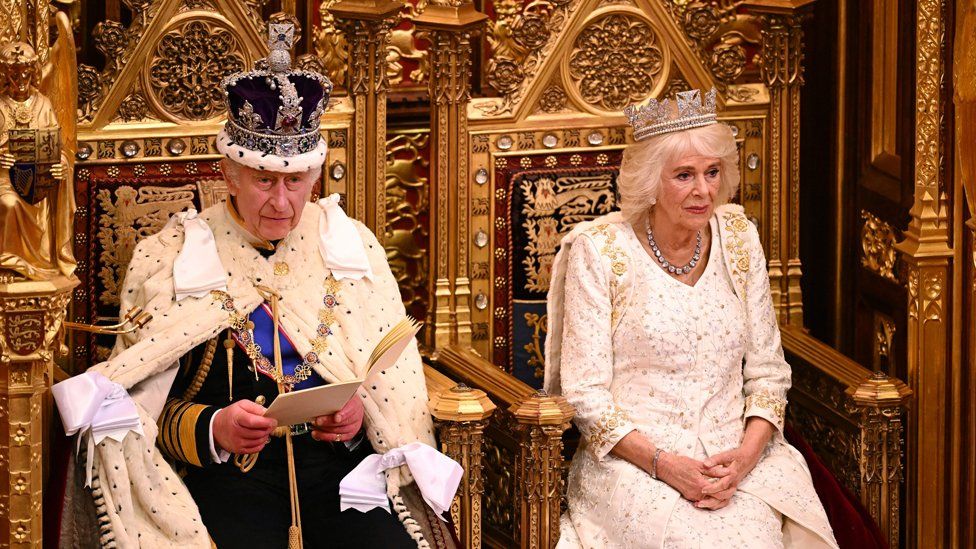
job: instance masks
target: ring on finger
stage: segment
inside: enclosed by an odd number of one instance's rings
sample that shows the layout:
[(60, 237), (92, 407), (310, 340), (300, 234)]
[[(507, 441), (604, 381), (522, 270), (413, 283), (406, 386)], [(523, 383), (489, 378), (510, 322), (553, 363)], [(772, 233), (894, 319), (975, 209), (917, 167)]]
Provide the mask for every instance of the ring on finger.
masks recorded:
[(335, 433), (335, 442), (340, 442), (342, 437), (341, 433)]

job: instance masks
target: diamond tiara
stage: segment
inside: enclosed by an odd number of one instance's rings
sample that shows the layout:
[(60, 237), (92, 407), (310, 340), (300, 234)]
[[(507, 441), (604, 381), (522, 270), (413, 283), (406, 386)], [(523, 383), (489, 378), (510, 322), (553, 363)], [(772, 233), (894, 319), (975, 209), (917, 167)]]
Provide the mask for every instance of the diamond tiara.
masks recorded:
[(716, 122), (716, 100), (717, 92), (714, 87), (706, 93), (703, 105), (700, 90), (696, 89), (677, 93), (675, 98), (676, 110), (669, 99), (659, 101), (653, 98), (645, 105), (633, 105), (626, 108), (624, 112), (634, 129), (633, 134), (636, 142), (652, 136), (706, 126)]

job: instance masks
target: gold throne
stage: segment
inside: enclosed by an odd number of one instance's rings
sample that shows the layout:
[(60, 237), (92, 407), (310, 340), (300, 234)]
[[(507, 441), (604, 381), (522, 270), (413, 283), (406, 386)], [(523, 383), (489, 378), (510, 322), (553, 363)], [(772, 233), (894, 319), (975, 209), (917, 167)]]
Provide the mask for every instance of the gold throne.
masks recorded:
[[(71, 153), (76, 161), (75, 180), (74, 251), (80, 285), (55, 304), (44, 345), (57, 349), (62, 340), (70, 351), (65, 360), (54, 363), (50, 352), (40, 354), (29, 376), (3, 385), (11, 393), (23, 393), (23, 387), (33, 388), (27, 408), (18, 405), (10, 420), (22, 421), (21, 430), (9, 432), (18, 447), (2, 457), (18, 465), (22, 453), (36, 470), (28, 479), (13, 478), (3, 497), (29, 495), (23, 507), (18, 500), (8, 528), (0, 533), (0, 542), (41, 547), (45, 531), (47, 544), (58, 545), (62, 501), (58, 497), (64, 453), (72, 450), (54, 422), (47, 388), (108, 357), (113, 330), (91, 330), (92, 326), (119, 322), (119, 291), (137, 242), (161, 229), (171, 214), (193, 207), (200, 210), (227, 198), (213, 139), (223, 124), (222, 99), (211, 93), (226, 73), (239, 69), (268, 54), (261, 35), (264, 18), (260, 5), (195, 3), (191, 6), (177, 0), (128, 6), (131, 24), (110, 20), (95, 25), (92, 41), (105, 60), (103, 69), (83, 64), (76, 68), (68, 14), (58, 13), (63, 67), (52, 77), (64, 100), (77, 104), (77, 140), (72, 132)], [(461, 546), (477, 546), (480, 533), (482, 429), (496, 406), (480, 391), (457, 383), (427, 366), (425, 376), (441, 449), (461, 464), (465, 472), (450, 512)], [(330, 147), (323, 181), (312, 198), (336, 191), (344, 194), (351, 213), (363, 206), (355, 186), (358, 171), (366, 168), (346, 154), (367, 146), (367, 136), (354, 130), (353, 121), (376, 116), (376, 105), (360, 106), (347, 90), (335, 97), (320, 127)], [(182, 53), (194, 47), (209, 62), (199, 66)], [(321, 70), (318, 58), (300, 55), (298, 63)], [(60, 328), (69, 296), (68, 334)], [(449, 540), (431, 540), (434, 546), (454, 546)], [(41, 507), (41, 484), (50, 488)], [(182, 77), (189, 71), (196, 77), (192, 83)], [(33, 456), (20, 452), (20, 446), (34, 450)], [(69, 108), (69, 119), (75, 122), (75, 108)]]
[[(845, 487), (865, 504), (889, 545), (899, 545), (903, 419), (910, 392), (903, 382), (869, 370), (809, 336), (804, 329), (799, 248), (799, 99), (802, 82), (802, 21), (809, 9), (810, 1), (713, 2), (709, 3), (602, 1), (532, 3), (528, 6), (509, 0), (497, 2), (485, 36), (491, 51), (482, 65), (483, 81), (496, 93), (470, 99), (460, 93), (460, 108), (447, 98), (432, 105), (432, 129), (448, 123), (446, 135), (435, 135), (432, 159), (431, 296), (428, 339), (435, 367), (486, 392), (500, 407), (486, 428), (484, 544), (491, 546), (551, 547), (556, 544), (567, 460), (575, 444), (574, 434), (566, 431), (573, 414), (562, 398), (540, 392), (546, 322), (545, 300), (552, 262), (561, 236), (578, 223), (616, 209), (615, 180), (622, 150), (633, 138), (621, 110), (628, 105), (690, 89), (718, 88), (721, 122), (731, 125), (738, 145), (742, 181), (736, 198), (758, 228), (765, 248), (773, 300), (794, 374), (789, 422)], [(435, 69), (430, 86), (432, 98), (443, 83)], [(466, 35), (458, 32), (454, 44), (463, 46)], [(626, 68), (614, 63), (617, 58), (629, 59)]]
[[(401, 4), (387, 0), (324, 0), (296, 13), (317, 56), (300, 61), (328, 69), (340, 88), (321, 126), (330, 148), (322, 191), (343, 193), (349, 213), (368, 224), (386, 246), (409, 308), (429, 320), (425, 338), (432, 411), (441, 421), (440, 444), (465, 467), (466, 474), (452, 513), (465, 547), (551, 547), (557, 539), (572, 411), (560, 397), (539, 393), (547, 274), (558, 238), (575, 223), (613, 208), (615, 168), (631, 136), (620, 111), (624, 105), (690, 88), (719, 87), (725, 122), (736, 128), (743, 179), (738, 198), (759, 227), (788, 358), (794, 368), (791, 421), (848, 489), (862, 500), (894, 546), (900, 537), (901, 416), (908, 398), (902, 383), (870, 372), (809, 337), (803, 330), (798, 227), (798, 100), (802, 78), (800, 18), (808, 1), (633, 2), (626, 0), (498, 2), (489, 21), (468, 2), (415, 2), (400, 15)], [(86, 324), (117, 317), (118, 287), (136, 242), (159, 228), (172, 212), (219, 202), (223, 194), (213, 142), (222, 118), (218, 101), (205, 95), (225, 71), (262, 57), (263, 2), (185, 2), (164, 0), (113, 5), (107, 20), (85, 30), (87, 55), (99, 61), (78, 66), (75, 249), (81, 283), (73, 292), (69, 319)], [(106, 341), (73, 332), (68, 341), (72, 354), (62, 369), (52, 369), (49, 355), (30, 384), (19, 377), (6, 388), (32, 386), (39, 396), (52, 381), (83, 369), (107, 353)], [(430, 96), (430, 128), (388, 125), (389, 99), (408, 103), (419, 90)], [(38, 447), (49, 422), (42, 406), (26, 406), (29, 438), (14, 427), (7, 433), (20, 449)], [(1, 540), (40, 545), (41, 507), (24, 506), (28, 527), (12, 522)], [(611, 63), (618, 46), (640, 60), (645, 72), (634, 78)], [(20, 482), (11, 475), (6, 494), (35, 494), (36, 477)], [(207, 62), (194, 65), (179, 53), (193, 46)], [(417, 29), (429, 36), (425, 52), (415, 49)]]

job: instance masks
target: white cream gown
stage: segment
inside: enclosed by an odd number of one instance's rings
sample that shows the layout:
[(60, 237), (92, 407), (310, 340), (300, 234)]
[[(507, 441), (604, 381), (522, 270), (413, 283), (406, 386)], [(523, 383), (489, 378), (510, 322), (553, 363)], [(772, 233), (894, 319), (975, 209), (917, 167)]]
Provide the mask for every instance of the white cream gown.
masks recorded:
[[(563, 518), (560, 547), (628, 548), (691, 547), (837, 547), (803, 457), (781, 437), (791, 370), (783, 358), (759, 236), (736, 207), (724, 207), (711, 219), (712, 239), (708, 263), (702, 276), (692, 288), (668, 276), (648, 256), (630, 225), (616, 216), (578, 232), (566, 256), (562, 317), (561, 358), (557, 352), (562, 393), (574, 407), (582, 443), (572, 462), (567, 490), (568, 512)], [(767, 418), (778, 429), (754, 470), (744, 480), (727, 508), (715, 511), (697, 509), (666, 483), (652, 479), (645, 471), (608, 453), (623, 436), (636, 429), (666, 451), (700, 459), (739, 446), (746, 416)], [(747, 296), (745, 303), (735, 294), (734, 286)], [(560, 385), (547, 377), (547, 387)]]

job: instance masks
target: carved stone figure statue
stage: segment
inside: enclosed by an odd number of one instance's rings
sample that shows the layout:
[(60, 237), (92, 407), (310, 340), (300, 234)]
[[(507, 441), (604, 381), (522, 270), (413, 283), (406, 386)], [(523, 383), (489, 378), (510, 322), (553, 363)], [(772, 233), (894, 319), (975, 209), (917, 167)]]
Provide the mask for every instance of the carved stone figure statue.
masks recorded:
[(56, 113), (49, 99), (38, 91), (41, 68), (32, 46), (22, 42), (10, 42), (0, 48), (0, 275), (14, 273), (31, 280), (47, 280), (62, 275), (70, 278), (76, 267), (71, 240), (72, 224), (75, 208), (71, 171), (67, 156), (61, 151)]

